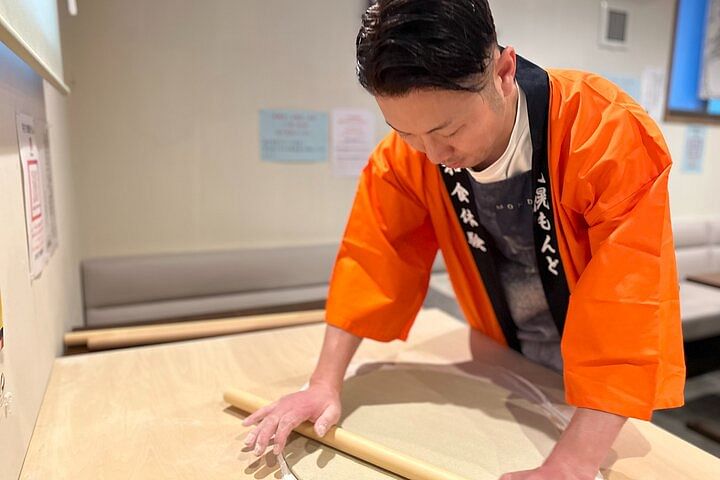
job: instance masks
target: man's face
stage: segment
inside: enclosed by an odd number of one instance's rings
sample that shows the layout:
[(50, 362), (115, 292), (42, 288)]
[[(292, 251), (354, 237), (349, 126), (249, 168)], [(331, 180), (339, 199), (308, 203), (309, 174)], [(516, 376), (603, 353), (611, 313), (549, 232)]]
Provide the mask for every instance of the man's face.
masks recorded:
[(482, 93), (452, 91), (448, 90), (416, 90), (403, 97), (376, 97), (377, 102), (388, 124), (397, 131), (401, 138), (414, 149), (424, 153), (432, 163), (445, 165), (452, 168), (470, 168), (479, 166), (487, 162), (492, 154), (498, 137), (502, 131), (504, 117), (501, 99), (496, 98), (497, 91), (485, 92), (493, 85), (487, 85)]
[(496, 160), (505, 150), (515, 119), (517, 92), (515, 85), (515, 53), (511, 46), (501, 53), (497, 50), (486, 84), (479, 93), (447, 90), (415, 90), (402, 97), (375, 96), (376, 100), (388, 124), (413, 148), (426, 154), (432, 163), (445, 165), (452, 168), (484, 168)]

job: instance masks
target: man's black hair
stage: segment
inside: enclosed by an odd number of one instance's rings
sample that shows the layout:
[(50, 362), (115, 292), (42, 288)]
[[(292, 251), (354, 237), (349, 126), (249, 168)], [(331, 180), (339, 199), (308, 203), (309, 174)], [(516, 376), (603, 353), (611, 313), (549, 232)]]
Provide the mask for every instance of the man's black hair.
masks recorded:
[(481, 90), (483, 76), (489, 64), (497, 42), (493, 18), (487, 0), (379, 0), (368, 8), (362, 19), (362, 25), (357, 37), (357, 70), (358, 78), (363, 87), (373, 95), (390, 96), (403, 96), (415, 89), (438, 89), (476, 92)]

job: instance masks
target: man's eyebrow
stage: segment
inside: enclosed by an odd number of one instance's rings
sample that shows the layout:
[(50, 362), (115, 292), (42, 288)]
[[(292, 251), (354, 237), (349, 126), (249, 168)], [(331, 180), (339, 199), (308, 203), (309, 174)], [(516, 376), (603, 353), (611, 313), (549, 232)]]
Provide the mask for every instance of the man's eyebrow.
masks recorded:
[[(452, 120), (447, 120), (447, 121), (440, 125), (426, 132), (425, 134), (429, 134), (437, 131), (447, 127), (452, 123)], [(405, 135), (412, 135), (410, 134), (402, 131), (396, 128), (392, 125), (386, 120), (386, 124), (399, 133)]]

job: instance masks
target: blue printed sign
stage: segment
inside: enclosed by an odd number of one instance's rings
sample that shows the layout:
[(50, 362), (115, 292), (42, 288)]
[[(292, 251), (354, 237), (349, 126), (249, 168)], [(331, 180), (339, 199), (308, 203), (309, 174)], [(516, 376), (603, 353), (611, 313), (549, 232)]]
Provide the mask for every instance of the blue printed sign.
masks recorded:
[(260, 139), (261, 157), (262, 161), (279, 162), (315, 162), (326, 161), (328, 157), (328, 113), (321, 112), (298, 110), (260, 110)]

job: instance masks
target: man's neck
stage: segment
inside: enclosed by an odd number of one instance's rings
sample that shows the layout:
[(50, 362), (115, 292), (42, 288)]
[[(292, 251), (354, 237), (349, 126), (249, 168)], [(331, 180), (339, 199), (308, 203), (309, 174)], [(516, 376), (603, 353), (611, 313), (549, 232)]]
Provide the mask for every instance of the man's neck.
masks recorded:
[(511, 95), (508, 101), (508, 105), (514, 105), (514, 108), (507, 108), (503, 120), (503, 126), (497, 141), (486, 162), (472, 168), (473, 171), (480, 172), (491, 166), (501, 157), (508, 147), (512, 134), (517, 116), (517, 111), (519, 107), (519, 93), (517, 84), (515, 84)]

